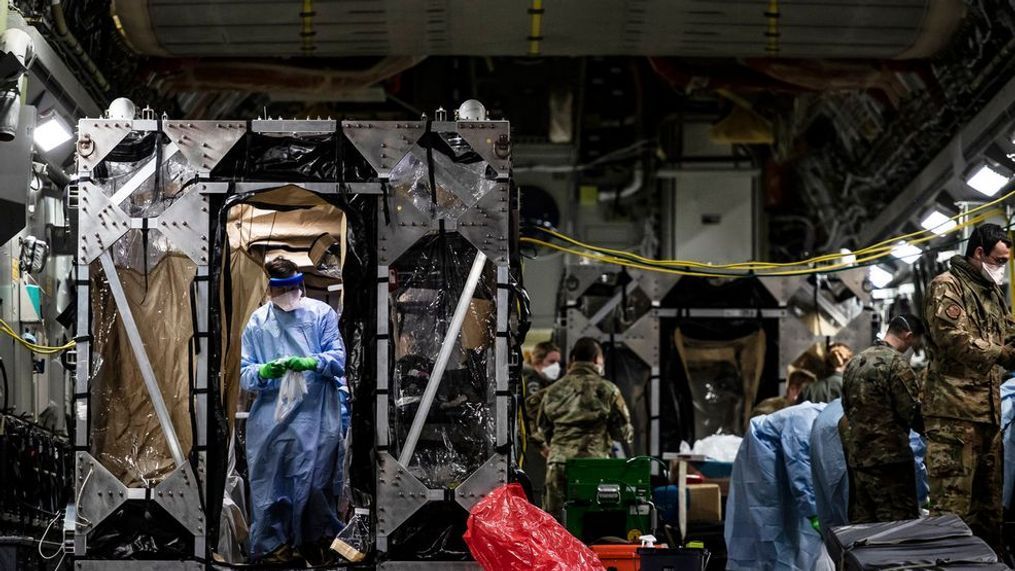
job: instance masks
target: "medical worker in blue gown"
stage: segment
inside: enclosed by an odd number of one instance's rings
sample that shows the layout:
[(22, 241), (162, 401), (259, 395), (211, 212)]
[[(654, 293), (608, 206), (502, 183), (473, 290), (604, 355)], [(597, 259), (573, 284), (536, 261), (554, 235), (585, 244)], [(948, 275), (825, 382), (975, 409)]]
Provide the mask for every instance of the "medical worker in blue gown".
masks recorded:
[(822, 571), (835, 569), (824, 547), (817, 512), (811, 466), (810, 438), (812, 426), (826, 404), (806, 402), (768, 415), (752, 418), (734, 463), (726, 507), (725, 536), (728, 554), (727, 571)]
[[(340, 387), (344, 386), (345, 348), (338, 329), (338, 315), (329, 305), (303, 296), (302, 275), (292, 261), (278, 256), (265, 265), (269, 278), (269, 301), (253, 313), (242, 335), (241, 386), (256, 395), (247, 421), (246, 446), (252, 501), (250, 552), (252, 560), (274, 559), (285, 560), (292, 557), (294, 549), (312, 550), (333, 539), (342, 526), (337, 516), (337, 506), (343, 483), (342, 409), (340, 402)], [(303, 373), (309, 390), (296, 408), (279, 422), (275, 421), (275, 409), (282, 377), (290, 370)]]

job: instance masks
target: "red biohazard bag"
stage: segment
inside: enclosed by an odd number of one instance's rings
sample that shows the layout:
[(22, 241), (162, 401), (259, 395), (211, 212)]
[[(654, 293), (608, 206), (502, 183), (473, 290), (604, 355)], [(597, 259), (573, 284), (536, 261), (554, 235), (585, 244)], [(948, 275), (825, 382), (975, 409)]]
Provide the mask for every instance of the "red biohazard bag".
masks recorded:
[(593, 551), (573, 536), (550, 515), (528, 502), (520, 485), (514, 483), (497, 488), (473, 507), (470, 514), (464, 539), (476, 561), (487, 571), (602, 571), (604, 567)]

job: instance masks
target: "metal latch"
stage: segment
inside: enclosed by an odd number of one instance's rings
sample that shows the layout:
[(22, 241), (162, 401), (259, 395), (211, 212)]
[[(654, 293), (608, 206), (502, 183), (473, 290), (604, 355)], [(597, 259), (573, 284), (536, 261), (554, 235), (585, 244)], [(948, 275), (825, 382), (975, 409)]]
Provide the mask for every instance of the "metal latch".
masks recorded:
[(600, 504), (619, 504), (621, 500), (621, 487), (617, 484), (599, 484), (597, 487), (597, 502)]

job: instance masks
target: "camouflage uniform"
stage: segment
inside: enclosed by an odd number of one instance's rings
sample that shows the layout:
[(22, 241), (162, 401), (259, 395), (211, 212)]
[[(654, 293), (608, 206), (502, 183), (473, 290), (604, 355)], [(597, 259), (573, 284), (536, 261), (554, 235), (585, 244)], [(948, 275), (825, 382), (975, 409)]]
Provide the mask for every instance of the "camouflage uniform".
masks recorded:
[(922, 430), (918, 386), (914, 373), (905, 358), (896, 350), (881, 341), (849, 360), (844, 373), (842, 400), (845, 420), (839, 423), (850, 476), (849, 517), (851, 523), (866, 523), (915, 519), (919, 516), (913, 456), (909, 440), (910, 429)]
[(629, 412), (619, 389), (616, 385), (600, 376), (592, 363), (577, 362), (570, 368), (569, 373), (545, 390), (538, 414), (538, 425), (550, 448), (543, 508), (559, 520), (564, 503), (566, 488), (565, 463), (570, 458), (606, 458), (611, 456), (612, 441), (616, 440), (631, 445), (633, 434)]
[(522, 377), (522, 397), (525, 402), (525, 418), (527, 438), (522, 468), (530, 480), (533, 490), (533, 501), (538, 503), (542, 497), (546, 474), (546, 461), (542, 454), (545, 443), (536, 423), (536, 418), (545, 389), (551, 385), (553, 381), (544, 376), (534, 368), (527, 364), (523, 366)]
[(828, 403), (840, 397), (842, 393), (843, 381), (843, 374), (836, 372), (821, 380), (812, 383), (803, 389), (800, 398), (800, 402)]
[(963, 256), (951, 258), (951, 270), (933, 278), (926, 296), (925, 317), (928, 323), (928, 350), (931, 358), (926, 378), (924, 412), (926, 417), (928, 446), (927, 457), (932, 509), (935, 513), (952, 512), (962, 517), (975, 533), (996, 547), (1000, 544), (1001, 500), (1000, 388), (1002, 368), (997, 366), (1004, 344), (1011, 338), (1013, 326), (1000, 289), (983, 275)]

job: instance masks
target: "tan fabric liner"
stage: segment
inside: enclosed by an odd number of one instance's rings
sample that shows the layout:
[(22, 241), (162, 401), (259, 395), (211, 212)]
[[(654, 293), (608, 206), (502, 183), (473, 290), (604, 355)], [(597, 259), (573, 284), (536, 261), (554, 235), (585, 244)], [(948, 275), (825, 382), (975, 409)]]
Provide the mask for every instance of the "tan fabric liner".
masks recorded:
[(766, 348), (766, 338), (764, 329), (750, 335), (730, 341), (713, 341), (697, 340), (684, 336), (681, 330), (677, 329), (674, 334), (674, 343), (679, 353), (689, 383), (697, 383), (703, 380), (692, 377), (691, 371), (694, 363), (725, 361), (732, 363), (741, 374), (743, 381), (743, 416), (740, 429), (744, 430), (749, 421), (761, 376), (763, 371)]

